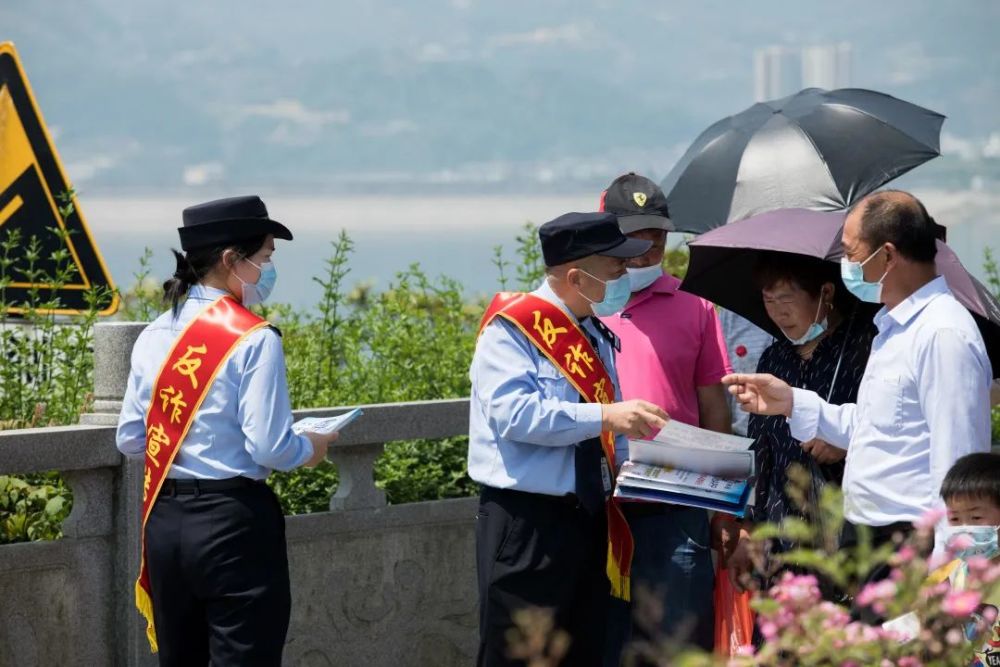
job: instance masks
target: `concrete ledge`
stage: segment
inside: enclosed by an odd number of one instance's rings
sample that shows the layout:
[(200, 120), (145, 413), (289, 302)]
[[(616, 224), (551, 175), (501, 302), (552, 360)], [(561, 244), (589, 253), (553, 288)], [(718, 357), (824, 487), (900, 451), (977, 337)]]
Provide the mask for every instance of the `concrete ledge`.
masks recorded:
[(470, 531), (474, 523), (478, 506), (478, 498), (459, 498), (388, 506), (383, 508), (348, 511), (326, 512), (290, 516), (286, 517), (286, 538), (288, 542), (310, 540), (323, 535), (353, 533), (368, 533), (424, 526), (468, 524)]
[(84, 470), (118, 466), (123, 458), (114, 446), (115, 427), (77, 425), (73, 426), (0, 431), (0, 474), (13, 474), (39, 472), (54, 470)]
[[(346, 428), (334, 446), (338, 448), (360, 445), (383, 443), (398, 440), (423, 439), (435, 439), (468, 434), (468, 423), (469, 399), (447, 399), (442, 400), (387, 404), (362, 405), (365, 414)], [(308, 416), (336, 416), (356, 406), (326, 408), (294, 411), (296, 420)]]

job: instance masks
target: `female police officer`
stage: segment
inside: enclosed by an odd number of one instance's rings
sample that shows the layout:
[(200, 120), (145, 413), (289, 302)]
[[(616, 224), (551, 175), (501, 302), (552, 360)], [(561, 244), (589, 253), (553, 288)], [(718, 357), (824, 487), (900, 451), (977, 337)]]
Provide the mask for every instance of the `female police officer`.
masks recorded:
[(276, 498), (264, 481), (270, 471), (320, 463), (336, 435), (294, 434), (279, 332), (246, 308), (267, 298), (277, 277), (271, 261), (275, 238), (293, 239), (287, 227), (269, 218), (263, 202), (254, 196), (213, 201), (185, 209), (179, 234), (184, 255), (175, 251), (177, 271), (163, 286), (170, 308), (139, 335), (132, 354), (130, 376), (117, 431), (117, 447), (128, 456), (144, 455), (143, 558), (136, 590), (137, 606), (148, 622), (147, 634), (154, 652), (159, 650), (160, 665), (279, 665), (290, 615), (290, 594), (283, 516)]

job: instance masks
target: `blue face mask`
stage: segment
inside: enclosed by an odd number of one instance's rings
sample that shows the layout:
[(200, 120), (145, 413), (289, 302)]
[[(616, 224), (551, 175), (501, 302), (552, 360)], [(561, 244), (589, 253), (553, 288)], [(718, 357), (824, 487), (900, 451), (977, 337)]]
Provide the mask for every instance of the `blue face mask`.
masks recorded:
[(598, 302), (591, 299), (581, 291), (577, 290), (584, 298), (591, 302), (591, 308), (595, 315), (602, 317), (612, 315), (622, 310), (631, 296), (631, 288), (628, 274), (606, 282), (581, 269), (580, 270), (591, 278), (605, 285), (605, 291), (604, 298)]
[(796, 346), (801, 346), (814, 340), (825, 333), (828, 327), (827, 317), (821, 322), (815, 321), (819, 316), (823, 305), (822, 298), (821, 298), (814, 320), (805, 334), (797, 339), (793, 339), (782, 332), (789, 341)]
[(241, 283), (242, 287), (242, 304), (247, 307), (264, 302), (270, 295), (276, 283), (277, 274), (273, 263), (269, 262), (265, 262), (259, 266), (249, 260), (245, 260), (260, 271), (260, 275), (256, 283), (249, 283), (242, 280), (238, 275), (234, 274)]
[(975, 556), (979, 556), (991, 559), (1000, 554), (1000, 545), (998, 545), (998, 526), (984, 525), (966, 525), (952, 526), (948, 525), (944, 530), (945, 545), (949, 544), (957, 535), (967, 535), (972, 541), (971, 545), (954, 553), (955, 558), (966, 560)]
[(631, 292), (638, 292), (653, 284), (658, 279), (664, 274), (661, 265), (652, 265), (652, 266), (640, 268), (628, 268), (627, 270)]
[(870, 283), (864, 280), (862, 267), (876, 255), (883, 250), (884, 246), (877, 250), (862, 262), (851, 262), (846, 256), (841, 258), (841, 276), (847, 290), (860, 300), (871, 303), (881, 303), (882, 284), (888, 269), (876, 283)]

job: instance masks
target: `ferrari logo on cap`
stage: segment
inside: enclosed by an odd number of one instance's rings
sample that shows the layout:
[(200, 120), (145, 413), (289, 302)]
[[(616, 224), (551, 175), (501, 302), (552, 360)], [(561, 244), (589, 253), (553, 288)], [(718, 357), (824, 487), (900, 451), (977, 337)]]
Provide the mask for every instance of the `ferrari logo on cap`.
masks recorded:
[(647, 194), (640, 192), (634, 192), (633, 195), (633, 199), (639, 207), (644, 207), (647, 201)]

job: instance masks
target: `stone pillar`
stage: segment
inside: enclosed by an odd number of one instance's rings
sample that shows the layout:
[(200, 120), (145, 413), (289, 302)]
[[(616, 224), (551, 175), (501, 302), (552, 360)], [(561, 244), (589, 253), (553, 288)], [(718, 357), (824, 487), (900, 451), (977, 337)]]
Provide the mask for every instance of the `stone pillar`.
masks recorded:
[[(142, 459), (130, 460), (124, 458), (115, 475), (113, 515), (115, 542), (114, 584), (112, 594), (114, 609), (112, 619), (114, 626), (113, 636), (117, 637), (115, 663), (121, 665), (157, 665), (157, 660), (150, 652), (145, 636), (145, 623), (134, 604), (134, 583), (139, 571), (143, 463)], [(93, 346), (95, 359), (93, 412), (81, 416), (81, 424), (116, 425), (127, 385), (131, 362), (131, 352), (139, 333), (146, 327), (146, 323), (124, 322), (102, 322), (95, 326)]]
[(338, 488), (330, 501), (329, 506), (332, 511), (363, 509), (372, 509), (386, 506), (386, 496), (384, 491), (374, 485), (374, 464), (385, 448), (383, 443), (365, 443), (350, 445), (339, 445), (335, 442), (330, 448), (328, 456), (337, 466), (339, 478)]
[(138, 336), (145, 327), (146, 323), (124, 322), (102, 322), (95, 325), (93, 345), (95, 366), (94, 377), (94, 399), (93, 412), (81, 416), (81, 423), (97, 425), (116, 425), (127, 385), (131, 359), (131, 351)]

